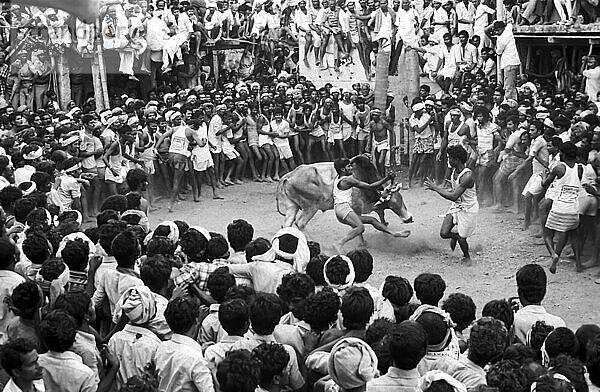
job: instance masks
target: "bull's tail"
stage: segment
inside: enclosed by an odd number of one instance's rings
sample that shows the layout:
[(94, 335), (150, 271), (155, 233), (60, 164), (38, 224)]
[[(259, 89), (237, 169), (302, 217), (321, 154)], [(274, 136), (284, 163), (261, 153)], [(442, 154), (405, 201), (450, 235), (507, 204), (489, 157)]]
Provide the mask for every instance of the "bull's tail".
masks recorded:
[(285, 184), (287, 183), (288, 179), (285, 175), (279, 182), (277, 187), (276, 196), (277, 211), (282, 215), (285, 215), (285, 211), (282, 211), (282, 205), (281, 207), (282, 198), (287, 196), (285, 189)]

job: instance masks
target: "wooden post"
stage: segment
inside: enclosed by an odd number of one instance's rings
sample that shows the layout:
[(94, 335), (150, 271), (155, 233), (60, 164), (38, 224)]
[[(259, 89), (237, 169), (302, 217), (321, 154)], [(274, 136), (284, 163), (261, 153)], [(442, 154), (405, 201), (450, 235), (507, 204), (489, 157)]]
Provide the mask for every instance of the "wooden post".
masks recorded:
[(71, 99), (70, 74), (66, 56), (64, 52), (61, 52), (58, 57), (56, 73), (58, 82), (58, 90), (57, 94), (59, 98), (61, 107), (64, 111)]
[[(102, 110), (110, 108), (105, 65), (103, 53), (102, 42), (97, 39), (96, 42), (97, 53), (98, 71), (100, 82), (102, 102), (100, 107), (97, 102), (97, 111), (99, 112)], [(95, 33), (98, 38), (101, 31), (101, 25), (99, 19), (95, 25), (96, 29)], [(93, 57), (96, 58), (96, 56)]]
[(95, 53), (92, 58), (91, 67), (93, 84), (94, 88), (94, 96), (96, 107), (97, 113), (105, 109), (104, 101), (104, 97), (101, 78), (100, 73), (100, 69), (98, 57), (98, 53)]
[[(405, 57), (404, 64), (405, 68), (402, 73), (406, 76), (406, 94), (408, 97), (409, 106), (412, 100), (418, 96), (420, 87), (420, 68), (419, 59), (417, 51), (413, 49), (405, 50)], [(413, 150), (411, 147), (414, 143), (414, 132), (408, 131), (406, 145), (408, 156), (408, 163), (412, 162), (412, 156)], [(412, 112), (409, 107), (408, 111), (410, 116)]]
[(383, 113), (386, 108), (387, 94), (389, 86), (389, 72), (388, 72), (391, 55), (390, 50), (386, 50), (380, 49), (377, 56), (374, 93), (374, 107), (381, 109)]
[(213, 61), (213, 71), (215, 79), (215, 88), (218, 84), (219, 78), (219, 68), (218, 55), (216, 50), (214, 50), (212, 51)]

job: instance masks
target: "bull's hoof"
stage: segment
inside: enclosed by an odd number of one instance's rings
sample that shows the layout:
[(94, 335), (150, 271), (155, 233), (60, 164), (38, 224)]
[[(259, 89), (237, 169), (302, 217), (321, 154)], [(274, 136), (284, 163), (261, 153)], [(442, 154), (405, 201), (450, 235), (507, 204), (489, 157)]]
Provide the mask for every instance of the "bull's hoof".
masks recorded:
[(414, 221), (412, 216), (406, 219), (403, 219), (403, 223), (407, 224), (409, 223), (413, 223)]

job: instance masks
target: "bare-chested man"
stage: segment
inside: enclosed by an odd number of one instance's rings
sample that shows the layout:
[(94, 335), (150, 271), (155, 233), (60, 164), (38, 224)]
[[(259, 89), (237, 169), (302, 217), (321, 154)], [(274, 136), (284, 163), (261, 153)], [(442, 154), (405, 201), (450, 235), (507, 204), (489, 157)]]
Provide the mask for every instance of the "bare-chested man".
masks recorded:
[(359, 216), (352, 208), (352, 192), (354, 188), (373, 190), (394, 178), (393, 173), (376, 182), (370, 184), (360, 181), (353, 176), (352, 168), (353, 162), (346, 158), (339, 158), (334, 161), (334, 167), (338, 175), (334, 181), (333, 187), (334, 209), (338, 221), (352, 228), (344, 238), (334, 244), (335, 251), (341, 254), (342, 246), (353, 239), (359, 236), (363, 246), (366, 244), (362, 235), (364, 231), (364, 224), (369, 224), (378, 230), (396, 237), (408, 237), (411, 231), (405, 230), (400, 232), (394, 233), (389, 230), (387, 226), (372, 216), (363, 215)]
[(393, 131), (393, 124), (388, 123), (382, 116), (382, 111), (378, 108), (371, 109), (371, 120), (369, 125), (369, 129), (371, 136), (369, 140), (369, 144), (367, 151), (373, 151), (373, 158), (380, 176), (385, 176), (385, 167), (388, 154), (390, 150), (390, 145), (395, 146), (395, 139)]

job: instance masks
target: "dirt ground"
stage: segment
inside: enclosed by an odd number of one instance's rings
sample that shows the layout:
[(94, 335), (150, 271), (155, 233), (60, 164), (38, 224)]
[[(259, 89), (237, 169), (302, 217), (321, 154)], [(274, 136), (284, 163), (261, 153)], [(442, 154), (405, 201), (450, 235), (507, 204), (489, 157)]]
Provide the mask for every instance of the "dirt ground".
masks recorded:
[[(440, 215), (445, 213), (450, 203), (434, 193), (421, 188), (402, 191), (407, 207), (414, 217), (414, 223), (405, 225), (389, 210), (386, 215), (392, 229), (409, 229), (413, 232), (407, 239), (395, 239), (368, 226), (364, 236), (374, 257), (374, 272), (368, 282), (378, 287), (386, 276), (391, 274), (403, 276), (412, 282), (417, 275), (423, 272), (437, 273), (444, 277), (447, 285), (446, 294), (461, 292), (471, 296), (477, 305), (479, 315), (484, 304), (489, 300), (516, 296), (515, 272), (524, 264), (534, 262), (545, 264), (548, 260), (548, 255), (541, 239), (521, 230), (522, 221), (511, 213), (495, 213), (487, 209), (480, 210), (477, 232), (470, 240), (474, 265), (468, 268), (460, 264), (461, 254), (458, 247), (454, 253), (450, 250), (449, 241), (439, 238)], [(262, 236), (270, 239), (281, 226), (284, 218), (276, 210), (275, 196), (276, 184), (248, 183), (228, 188), (221, 191), (226, 200), (212, 201), (210, 189), (203, 186), (203, 197), (200, 203), (185, 201), (176, 205), (173, 213), (168, 213), (164, 201), (157, 204), (161, 209), (150, 216), (151, 225), (155, 225), (164, 220), (182, 219), (192, 225), (201, 225), (209, 230), (226, 234), (226, 225), (234, 219), (242, 218), (250, 222), (255, 228), (255, 237)], [(548, 293), (543, 304), (548, 311), (564, 318), (570, 328), (575, 328), (586, 323), (600, 323), (600, 285), (594, 283), (600, 270), (596, 268), (580, 273), (575, 272), (574, 262), (564, 260), (560, 262), (557, 275), (548, 274)], [(309, 224), (306, 231), (308, 239), (321, 243), (322, 253), (330, 255), (334, 252), (331, 244), (345, 234), (347, 227), (338, 223), (332, 211), (323, 213), (319, 212)], [(358, 242), (347, 244), (344, 250), (349, 252)]]

